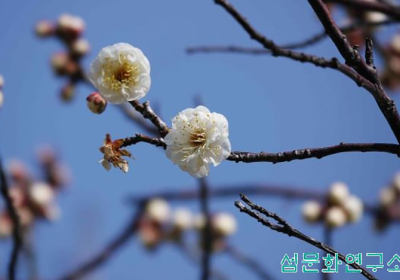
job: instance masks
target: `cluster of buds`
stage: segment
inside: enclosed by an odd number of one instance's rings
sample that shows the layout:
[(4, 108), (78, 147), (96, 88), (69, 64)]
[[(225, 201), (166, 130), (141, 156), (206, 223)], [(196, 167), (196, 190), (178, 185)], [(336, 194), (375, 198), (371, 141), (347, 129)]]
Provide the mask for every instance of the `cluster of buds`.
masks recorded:
[(363, 213), (363, 204), (360, 198), (353, 195), (350, 195), (349, 190), (346, 184), (339, 182), (337, 182), (331, 185), (326, 201), (322, 203), (315, 201), (306, 202), (303, 206), (302, 212), (305, 220), (310, 223), (314, 223), (324, 221), (327, 227), (334, 228), (341, 227), (348, 223), (353, 223), (359, 221)]
[(379, 206), (376, 214), (375, 225), (376, 229), (383, 230), (387, 228), (391, 221), (396, 220), (400, 220), (400, 173), (397, 173), (394, 177), (390, 185), (386, 187), (382, 188), (379, 198)]
[[(35, 180), (29, 173), (24, 164), (18, 161), (12, 161), (9, 166), (10, 187), (9, 192), (13, 205), (19, 217), (21, 225), (23, 230), (30, 228), (36, 220), (44, 220), (53, 221), (59, 218), (59, 209), (55, 201), (56, 196), (58, 192), (66, 182), (64, 173), (62, 171), (60, 163), (55, 158), (54, 153), (50, 153), (49, 149), (39, 155), (40, 162), (44, 171), (44, 180)], [(9, 213), (5, 208), (0, 213), (0, 237), (5, 238), (11, 235), (13, 228), (13, 224)]]
[[(146, 248), (151, 249), (157, 248), (164, 242), (173, 242), (179, 244), (183, 244), (185, 233), (193, 229), (199, 232), (200, 237), (201, 236), (205, 225), (205, 218), (201, 215), (195, 216), (188, 208), (181, 208), (171, 209), (169, 205), (165, 200), (158, 198), (149, 201), (146, 206), (144, 213), (141, 218), (139, 229), (139, 235), (142, 242)], [(222, 249), (224, 244), (225, 238), (235, 232), (237, 227), (236, 221), (233, 216), (227, 213), (218, 213), (211, 216), (211, 226), (213, 245), (214, 250)]]
[(4, 102), (4, 97), (2, 89), (3, 89), (4, 83), (4, 79), (2, 75), (0, 75), (0, 108), (1, 108)]
[(71, 101), (74, 95), (76, 84), (84, 79), (84, 73), (81, 64), (81, 59), (90, 51), (90, 46), (87, 40), (81, 37), (85, 29), (85, 23), (82, 18), (68, 14), (63, 14), (58, 18), (57, 22), (53, 22), (46, 20), (40, 21), (36, 26), (36, 33), (38, 37), (45, 38), (54, 37), (59, 40), (64, 44), (66, 51), (58, 52), (53, 55), (51, 62), (54, 71), (57, 75), (67, 77), (68, 81), (61, 91), (61, 98), (65, 101)]
[[(211, 238), (211, 247), (213, 251), (223, 251), (226, 247), (226, 238), (230, 236), (236, 232), (237, 228), (237, 223), (235, 217), (229, 213), (225, 212), (217, 212), (219, 213), (212, 214), (210, 218)], [(194, 227), (199, 234), (199, 242), (202, 249), (204, 247), (203, 240), (204, 229), (206, 225), (206, 220), (204, 215), (199, 215), (195, 218)]]

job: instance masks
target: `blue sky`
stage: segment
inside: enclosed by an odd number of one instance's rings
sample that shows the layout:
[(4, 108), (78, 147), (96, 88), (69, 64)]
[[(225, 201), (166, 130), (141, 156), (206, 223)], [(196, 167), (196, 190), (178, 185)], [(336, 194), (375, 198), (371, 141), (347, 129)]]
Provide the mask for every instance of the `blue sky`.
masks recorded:
[[(55, 77), (49, 66), (50, 55), (63, 47), (54, 40), (38, 40), (33, 33), (35, 23), (42, 19), (55, 19), (62, 13), (66, 12), (84, 17), (87, 25), (85, 36), (91, 43), (92, 53), (83, 61), (86, 67), (102, 47), (119, 42), (127, 42), (142, 49), (150, 61), (152, 69), (152, 87), (146, 98), (160, 108), (161, 115), (168, 123), (180, 111), (193, 105), (194, 96), (200, 94), (207, 107), (226, 116), (230, 127), (230, 138), (233, 150), (279, 152), (299, 148), (328, 146), (344, 142), (396, 142), (394, 137), (371, 96), (340, 73), (269, 56), (211, 55), (187, 56), (185, 47), (196, 45), (234, 45), (257, 46), (229, 15), (211, 1), (130, 1), (126, 0), (68, 1), (0, 1), (0, 72), (5, 78), (5, 105), (0, 111), (0, 150), (4, 159), (18, 158), (27, 162), (33, 173), (37, 172), (34, 159), (37, 148), (44, 144), (52, 144), (72, 170), (73, 182), (58, 198), (63, 214), (55, 224), (39, 223), (35, 229), (34, 238), (40, 274), (44, 279), (55, 279), (90, 258), (123, 228), (133, 209), (125, 201), (127, 197), (160, 191), (197, 189), (197, 182), (171, 163), (160, 149), (144, 144), (129, 148), (136, 158), (128, 175), (116, 170), (107, 172), (96, 162), (102, 157), (98, 150), (107, 132), (115, 138), (122, 138), (140, 132), (140, 128), (126, 121), (117, 109), (110, 105), (103, 115), (94, 115), (87, 109), (85, 99), (92, 89), (80, 85), (74, 102), (68, 104), (61, 103), (57, 94), (64, 82)], [(217, 168), (212, 168), (209, 180), (212, 186), (247, 183), (270, 183), (324, 190), (334, 181), (345, 181), (352, 192), (368, 202), (376, 201), (380, 188), (387, 184), (400, 166), (396, 156), (383, 154), (342, 154), (319, 160), (313, 159), (273, 165), (268, 163), (244, 164), (224, 162)], [(134, 238), (110, 262), (86, 279), (101, 279), (199, 279), (199, 268), (191, 264), (173, 246), (167, 245), (154, 254), (146, 252)], [(318, 252), (314, 248), (295, 239), (270, 231), (237, 211), (233, 205), (234, 198), (211, 200), (212, 211), (229, 211), (237, 217), (240, 228), (230, 241), (245, 253), (255, 257), (279, 279), (318, 279), (320, 275), (297, 274), (284, 276), (280, 272), (280, 262), (284, 254)], [(234, 3), (256, 28), (280, 44), (294, 42), (319, 32), (322, 28), (306, 1), (291, 0), (273, 1), (234, 1)], [(386, 262), (399, 250), (392, 244), (398, 240), (398, 227), (392, 227), (381, 235), (373, 231), (371, 217), (364, 217), (359, 224), (348, 226), (334, 233), (333, 246), (343, 253), (383, 252)], [(317, 238), (322, 238), (322, 229), (317, 226), (309, 226), (302, 221), (300, 211), (301, 203), (265, 197), (254, 197), (255, 201), (280, 214), (296, 227)], [(216, 255), (212, 265), (226, 273), (230, 279), (257, 279), (253, 274), (223, 255)], [(329, 57), (339, 56), (332, 43), (326, 40), (306, 51)], [(0, 243), (0, 274), (5, 274), (10, 241)], [(340, 273), (332, 279), (360, 279), (361, 276)], [(380, 271), (376, 275), (385, 279), (395, 279), (396, 275)], [(181, 204), (199, 212), (199, 202), (195, 202)], [(398, 95), (392, 94), (395, 101), (399, 102)]]

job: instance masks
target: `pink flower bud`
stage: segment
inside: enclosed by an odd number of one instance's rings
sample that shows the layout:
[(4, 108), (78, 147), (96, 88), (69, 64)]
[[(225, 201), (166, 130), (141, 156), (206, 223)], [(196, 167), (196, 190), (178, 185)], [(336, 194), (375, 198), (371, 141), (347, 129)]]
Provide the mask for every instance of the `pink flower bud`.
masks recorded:
[(35, 32), (38, 37), (42, 37), (43, 38), (48, 37), (54, 35), (55, 31), (55, 29), (54, 24), (46, 20), (44, 20), (39, 22), (38, 22), (35, 29)]
[(65, 36), (64, 39), (68, 39), (69, 40), (78, 38), (83, 32), (85, 28), (85, 23), (82, 18), (70, 15), (71, 14), (63, 14), (59, 17), (58, 21), (57, 26), (61, 36)]
[(96, 114), (101, 114), (106, 109), (107, 105), (107, 101), (105, 101), (101, 95), (97, 92), (92, 92), (87, 98), (87, 105), (91, 112), (92, 112)]

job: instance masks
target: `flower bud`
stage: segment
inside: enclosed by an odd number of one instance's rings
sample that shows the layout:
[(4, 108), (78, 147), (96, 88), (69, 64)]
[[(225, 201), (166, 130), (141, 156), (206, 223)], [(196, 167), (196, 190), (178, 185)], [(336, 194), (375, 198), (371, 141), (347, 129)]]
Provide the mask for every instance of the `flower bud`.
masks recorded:
[(379, 198), (380, 205), (384, 207), (388, 207), (392, 205), (393, 205), (396, 200), (397, 196), (396, 190), (394, 188), (390, 187), (386, 187), (381, 190)]
[(37, 36), (43, 38), (48, 37), (54, 35), (55, 31), (55, 29), (54, 24), (46, 20), (41, 20), (43, 21), (38, 22), (35, 28), (35, 32)]
[(326, 225), (332, 228), (344, 226), (347, 220), (346, 214), (342, 208), (335, 206), (333, 207), (331, 207), (326, 213), (325, 217), (325, 221)]
[(90, 49), (90, 45), (88, 41), (86, 39), (80, 38), (81, 39), (77, 39), (72, 45), (72, 49), (73, 53), (79, 56), (83, 56), (87, 54), (88, 53)]
[(191, 228), (192, 226), (192, 215), (190, 211), (188, 209), (184, 208), (179, 208), (175, 210), (173, 217), (173, 223), (174, 227), (180, 230), (187, 230)]
[(58, 52), (53, 55), (51, 59), (51, 64), (55, 73), (59, 75), (64, 75), (66, 72), (67, 65), (69, 61), (69, 59), (68, 55), (64, 52)]
[(157, 198), (158, 199), (153, 199), (147, 204), (146, 208), (146, 212), (149, 218), (154, 221), (160, 223), (166, 223), (170, 216), (170, 208), (168, 204), (165, 200)]
[(25, 227), (30, 226), (34, 219), (33, 213), (26, 207), (22, 207), (16, 209), (20, 220), (21, 226)]
[(55, 195), (54, 191), (51, 187), (51, 186), (46, 183), (42, 182), (38, 182), (33, 184), (32, 184), (29, 190), (30, 200), (31, 198), (32, 202), (40, 206), (44, 207), (53, 202)]
[(68, 102), (72, 100), (75, 95), (75, 85), (71, 84), (66, 84), (61, 90), (61, 94), (60, 96), (63, 101)]
[(83, 32), (85, 28), (85, 23), (83, 19), (79, 17), (70, 15), (71, 14), (62, 14), (58, 19), (58, 21), (57, 26), (61, 33), (66, 34), (69, 38), (73, 39), (79, 37)]
[(92, 92), (87, 98), (87, 105), (91, 112), (95, 113), (96, 114), (100, 114), (104, 112), (107, 106), (107, 101), (105, 101), (103, 97), (98, 93), (96, 92)]
[(50, 221), (55, 221), (59, 219), (61, 215), (61, 211), (57, 204), (53, 203), (49, 203), (42, 208), (44, 218)]
[(193, 226), (196, 230), (200, 231), (201, 230), (205, 227), (206, 222), (205, 218), (203, 214), (199, 214), (197, 215), (196, 215), (194, 219)]
[(349, 195), (349, 191), (347, 185), (344, 183), (340, 182), (336, 182), (331, 185), (328, 196), (330, 201), (335, 204), (343, 205), (344, 201), (346, 200)]
[[(366, 15), (366, 21), (370, 23), (379, 23), (384, 21), (388, 19), (388, 16), (387, 18), (386, 14), (378, 12), (367, 12)], [(374, 28), (375, 30), (378, 28)]]
[(363, 203), (361, 199), (355, 196), (351, 195), (345, 201), (343, 206), (346, 211), (348, 215), (348, 220), (353, 223), (359, 221), (362, 216), (364, 207), (363, 208)]
[(213, 228), (217, 234), (219, 234), (223, 236), (228, 236), (233, 234), (237, 229), (237, 223), (235, 217), (228, 213), (221, 212), (212, 217), (212, 224)]
[(26, 203), (26, 195), (22, 188), (18, 186), (14, 186), (9, 189), (9, 195), (13, 204), (13, 205), (15, 208), (19, 208), (25, 205)]
[(307, 222), (312, 223), (313, 223), (319, 220), (321, 216), (322, 212), (322, 207), (320, 203), (315, 201), (309, 201), (304, 204), (302, 208), (303, 217)]
[(12, 180), (19, 184), (27, 182), (29, 179), (29, 173), (26, 166), (20, 161), (14, 159), (9, 162), (7, 168)]
[(0, 214), (0, 238), (6, 238), (10, 236), (12, 234), (13, 226), (12, 222), (9, 216), (6, 212), (4, 212)]

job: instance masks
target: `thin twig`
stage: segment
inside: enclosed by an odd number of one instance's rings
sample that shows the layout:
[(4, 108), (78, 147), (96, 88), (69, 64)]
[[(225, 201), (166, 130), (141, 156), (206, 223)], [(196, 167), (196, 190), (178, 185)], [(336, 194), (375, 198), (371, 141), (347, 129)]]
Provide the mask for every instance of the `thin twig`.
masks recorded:
[[(324, 225), (323, 228), (323, 243), (327, 245), (328, 246), (332, 246), (332, 237), (333, 229), (330, 227)], [(325, 280), (329, 280), (330, 278), (330, 274), (328, 273), (321, 273), (322, 279)], [(325, 269), (325, 264), (323, 260), (321, 263), (322, 270), (323, 269)]]
[(225, 248), (224, 252), (225, 252), (231, 257), (239, 263), (247, 267), (256, 274), (259, 278), (260, 279), (268, 280), (275, 279), (270, 273), (266, 271), (260, 263), (255, 259), (248, 256), (247, 256), (240, 251), (236, 248), (231, 245), (227, 245)]
[(132, 121), (138, 125), (151, 135), (158, 135), (158, 130), (152, 125), (151, 125), (147, 122), (141, 117), (135, 113), (134, 112), (130, 106), (126, 104), (122, 104), (124, 105), (118, 106), (118, 107), (123, 114), (127, 117), (127, 119)]
[(28, 272), (29, 280), (37, 280), (39, 279), (37, 266), (37, 262), (36, 255), (33, 244), (32, 235), (32, 228), (30, 227), (24, 231), (24, 250), (28, 265)]
[(158, 130), (159, 133), (161, 137), (163, 137), (167, 134), (169, 129), (168, 127), (162, 119), (154, 112), (150, 106), (150, 103), (147, 101), (142, 104), (139, 102), (135, 100), (136, 101), (129, 101), (129, 102), (133, 107), (133, 108), (141, 114), (144, 118), (149, 119)]
[[(344, 59), (346, 60), (346, 64), (350, 66), (360, 75), (370, 82), (373, 86), (368, 85), (367, 90), (371, 93), (391, 128), (391, 129), (400, 144), (400, 117), (395, 104), (393, 100), (386, 94), (380, 81), (376, 69), (373, 65), (369, 65), (360, 55), (357, 48), (355, 48), (347, 41), (346, 37), (337, 26), (330, 14), (328, 9), (322, 0), (307, 0), (323, 25), (327, 33)], [(368, 51), (370, 52), (367, 56), (371, 58), (372, 48), (371, 45)], [(367, 45), (369, 43), (367, 39)]]
[[(185, 49), (188, 54), (205, 53), (232, 53), (245, 54), (260, 55), (271, 54), (271, 51), (267, 49), (259, 48), (244, 47), (231, 45), (232, 46), (199, 46), (189, 47)], [(356, 22), (344, 27), (340, 28), (342, 32), (346, 34), (358, 29), (365, 29), (377, 27), (387, 25), (393, 24), (397, 24), (400, 22), (393, 20), (390, 19), (377, 22)], [(328, 36), (324, 29), (323, 31), (313, 36), (302, 41), (282, 45), (279, 47), (286, 49), (299, 49), (311, 46), (319, 42), (324, 39)]]
[(139, 205), (136, 212), (133, 216), (130, 221), (120, 233), (107, 245), (96, 255), (91, 259), (79, 267), (75, 270), (60, 278), (62, 280), (72, 280), (81, 279), (88, 274), (92, 272), (103, 265), (125, 244), (132, 238), (137, 230), (139, 225), (140, 219), (143, 213), (145, 203), (141, 203), (143, 204)]
[[(240, 201), (236, 201), (235, 205), (240, 211), (245, 213), (259, 222), (265, 226), (273, 230), (287, 235), (290, 237), (294, 237), (304, 241), (328, 253), (333, 255), (337, 254), (339, 259), (346, 263), (346, 257), (329, 246), (313, 238), (306, 235), (293, 227), (285, 221), (285, 220), (275, 213), (273, 213), (260, 206), (255, 204), (248, 199), (245, 195), (241, 195), (241, 199), (252, 209), (250, 209), (243, 205)], [(355, 262), (349, 265), (355, 269), (360, 269), (362, 275), (369, 279), (377, 279), (364, 268)], [(274, 219), (277, 223), (272, 223), (268, 218)], [(264, 214), (266, 218), (262, 216)]]
[(23, 241), (21, 235), (21, 226), (19, 218), (10, 196), (9, 191), (6, 175), (0, 158), (0, 173), (1, 189), (1, 193), (5, 202), (7, 210), (10, 216), (13, 226), (12, 234), (13, 240), (13, 248), (12, 250), (8, 268), (8, 276), (9, 280), (15, 280), (16, 276), (16, 269), (18, 258), (20, 248), (21, 249)]
[(205, 225), (202, 234), (202, 246), (203, 250), (202, 261), (202, 269), (201, 280), (208, 280), (210, 277), (211, 258), (212, 248), (212, 242), (211, 223), (209, 205), (208, 201), (209, 197), (208, 190), (208, 184), (205, 178), (199, 179), (201, 212), (205, 219)]

